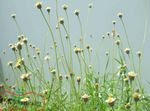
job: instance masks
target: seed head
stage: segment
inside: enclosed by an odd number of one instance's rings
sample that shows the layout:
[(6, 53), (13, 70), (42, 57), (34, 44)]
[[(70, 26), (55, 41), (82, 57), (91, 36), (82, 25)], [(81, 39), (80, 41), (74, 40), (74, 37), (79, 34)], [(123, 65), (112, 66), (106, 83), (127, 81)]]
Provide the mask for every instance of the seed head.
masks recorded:
[(62, 6), (63, 10), (67, 11), (66, 10), (68, 9), (68, 5), (67, 4), (63, 4)]
[(0, 84), (0, 89), (3, 89), (4, 87), (4, 85), (2, 84)]
[(130, 54), (130, 49), (129, 48), (125, 48), (124, 52), (127, 54)]
[(21, 103), (26, 104), (29, 102), (29, 98), (22, 98), (20, 101)]
[(18, 42), (16, 45), (17, 49), (20, 50), (22, 49), (22, 45), (21, 42)]
[(81, 79), (82, 78), (78, 76), (77, 79), (78, 85), (80, 83)]
[(26, 73), (21, 75), (21, 79), (25, 82), (28, 82), (26, 81), (30, 80), (31, 73)]
[(75, 15), (78, 16), (79, 16), (80, 10), (78, 9), (77, 8), (74, 12)]
[(51, 7), (47, 7), (46, 9), (49, 14), (51, 10)]
[(135, 79), (136, 75), (136, 73), (132, 71), (130, 72), (128, 72), (128, 76), (131, 81), (133, 81)]
[(89, 97), (87, 94), (85, 94), (81, 97), (85, 103), (88, 101)]
[(114, 98), (111, 96), (107, 98), (109, 99), (106, 100), (106, 104), (107, 102), (110, 106), (114, 106), (114, 104), (116, 100), (116, 98)]
[(43, 8), (42, 7), (42, 2), (38, 2), (34, 5), (39, 9)]
[(136, 92), (133, 94), (133, 98), (135, 102), (138, 102), (140, 100), (141, 96), (142, 95), (138, 92)]
[(116, 15), (121, 19), (122, 19), (123, 15), (124, 14), (120, 12)]
[(130, 109), (131, 108), (131, 104), (130, 103), (127, 103), (123, 106), (127, 109)]

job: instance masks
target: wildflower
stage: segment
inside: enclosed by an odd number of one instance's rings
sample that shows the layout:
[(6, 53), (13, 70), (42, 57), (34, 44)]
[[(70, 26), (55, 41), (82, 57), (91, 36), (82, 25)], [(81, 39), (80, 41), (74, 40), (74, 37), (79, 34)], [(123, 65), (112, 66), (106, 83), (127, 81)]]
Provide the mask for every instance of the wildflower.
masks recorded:
[(115, 42), (117, 46), (118, 45), (119, 47), (120, 43), (120, 40), (116, 40)]
[(68, 73), (66, 76), (65, 74), (65, 78), (68, 80), (69, 77)]
[(126, 77), (122, 80), (124, 80), (124, 82), (128, 82), (128, 77)]
[(11, 14), (11, 16), (14, 20), (16, 18), (16, 14)]
[(107, 32), (107, 36), (110, 36), (110, 32)]
[(95, 83), (95, 88), (98, 89), (99, 87), (99, 83)]
[(67, 4), (63, 4), (62, 6), (63, 10), (67, 11), (66, 10), (68, 9), (68, 5)]
[(85, 103), (88, 101), (89, 97), (87, 94), (85, 94), (81, 97)]
[(74, 52), (77, 54), (82, 52), (83, 50), (81, 48), (75, 47)]
[(22, 42), (23, 40), (23, 43), (27, 44), (28, 40), (27, 38), (23, 38)]
[(66, 39), (69, 39), (69, 37), (66, 33)]
[(25, 104), (29, 102), (29, 98), (23, 98), (19, 101), (21, 101), (21, 103)]
[(12, 67), (13, 65), (13, 61), (9, 61), (8, 64), (8, 66)]
[(90, 49), (90, 45), (88, 45), (85, 47), (89, 50)]
[(112, 21), (113, 25), (117, 24), (116, 23), (116, 21)]
[(77, 8), (74, 12), (75, 15), (78, 16), (79, 16), (80, 10), (78, 9)]
[(43, 8), (42, 7), (42, 2), (38, 2), (34, 5), (39, 9)]
[(82, 78), (78, 76), (77, 79), (78, 85), (80, 83), (81, 79)]
[(15, 51), (17, 50), (15, 45), (12, 45), (11, 47), (12, 51), (16, 52)]
[(47, 88), (46, 90), (42, 91), (42, 92), (45, 96), (48, 92)]
[(127, 103), (123, 106), (127, 109), (130, 109), (131, 108), (131, 104), (130, 103)]
[(142, 52), (140, 51), (138, 51), (137, 54), (139, 58), (142, 56)]
[(136, 91), (133, 95), (133, 98), (135, 102), (138, 102), (141, 96), (142, 95), (138, 92), (140, 91)]
[(120, 12), (116, 15), (120, 18), (124, 17), (123, 16), (123, 13)]
[(51, 10), (51, 7), (47, 7), (46, 9), (49, 14)]
[(59, 23), (62, 24), (64, 24), (64, 18), (62, 17), (59, 18)]
[(37, 55), (40, 55), (40, 49), (38, 48), (35, 49)]
[(4, 87), (4, 85), (2, 84), (0, 84), (0, 89), (3, 89)]
[(63, 79), (62, 74), (59, 74), (59, 80), (62, 80)]
[(105, 39), (105, 35), (102, 35), (102, 38)]
[(43, 58), (47, 61), (51, 60), (50, 59), (50, 56), (48, 55), (47, 55)]
[(116, 100), (116, 98), (114, 98), (111, 96), (107, 98), (109, 99), (106, 100), (106, 104), (107, 102), (110, 106), (114, 106), (114, 104)]
[(56, 70), (54, 69), (50, 71), (52, 72), (51, 73), (54, 75), (56, 74)]
[(131, 81), (134, 80), (134, 79), (136, 75), (136, 73), (132, 71), (130, 72), (128, 72), (128, 76)]
[(92, 8), (92, 4), (91, 3), (87, 5), (89, 6), (87, 7)]
[(24, 58), (20, 59), (18, 59), (15, 65), (16, 68), (20, 69), (22, 67), (20, 66), (24, 64)]
[(18, 42), (16, 45), (17, 49), (20, 50), (22, 49), (22, 45), (21, 42)]
[(116, 30), (114, 29), (112, 29), (112, 35), (114, 38), (116, 34)]
[(107, 52), (106, 50), (105, 55), (108, 56), (109, 54), (108, 50)]
[(130, 49), (129, 48), (125, 48), (124, 52), (127, 54), (130, 54)]
[(30, 80), (31, 73), (26, 73), (21, 75), (21, 79), (26, 82), (28, 80)]
[(35, 59), (38, 57), (34, 56), (32, 57)]

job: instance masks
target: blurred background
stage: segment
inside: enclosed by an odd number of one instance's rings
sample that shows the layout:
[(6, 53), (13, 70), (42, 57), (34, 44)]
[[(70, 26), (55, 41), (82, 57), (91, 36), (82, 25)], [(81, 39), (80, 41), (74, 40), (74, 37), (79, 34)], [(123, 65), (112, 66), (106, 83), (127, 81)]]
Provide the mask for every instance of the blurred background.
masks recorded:
[[(145, 41), (143, 53), (142, 58), (142, 81), (148, 92), (150, 92), (150, 86), (148, 82), (150, 82), (150, 51), (149, 53), (150, 45), (150, 13), (147, 13), (150, 8), (150, 0), (58, 0), (59, 4), (59, 16), (63, 16), (65, 18), (65, 14), (61, 6), (65, 3), (69, 5), (68, 12), (69, 16), (71, 25), (71, 34), (72, 44), (78, 44), (80, 35), (80, 31), (78, 21), (74, 13), (74, 9), (80, 9), (81, 20), (83, 24), (84, 32), (86, 32), (86, 42), (91, 44), (94, 50), (99, 50), (101, 56), (105, 56), (105, 51), (109, 50), (110, 45), (108, 41), (101, 42), (102, 38), (102, 35), (106, 34), (106, 32), (111, 32), (112, 28), (112, 20), (116, 20), (116, 27), (118, 34), (122, 35), (122, 39), (126, 42), (124, 31), (120, 21), (117, 16), (117, 12), (123, 12), (124, 16), (123, 17), (127, 30), (129, 37), (135, 56), (135, 61), (137, 61), (136, 53), (141, 45), (144, 36), (145, 28), (145, 20), (147, 20), (147, 37)], [(8, 67), (7, 64), (8, 61), (13, 59), (13, 54), (9, 49), (8, 44), (16, 41), (18, 34), (17, 29), (14, 22), (11, 17), (11, 13), (16, 13), (16, 17), (19, 24), (23, 33), (23, 34), (27, 36), (29, 41), (39, 47), (43, 50), (45, 42), (46, 40), (46, 46), (45, 48), (47, 51), (52, 43), (47, 27), (39, 11), (35, 8), (35, 4), (38, 0), (1, 0), (0, 7), (0, 75), (1, 73), (0, 79), (1, 83), (7, 76), (11, 82), (12, 78), (11, 77), (12, 73)], [(43, 0), (43, 10), (46, 15), (46, 7), (49, 6), (51, 7), (51, 23), (54, 28), (52, 29), (54, 30), (56, 25), (55, 6), (55, 0)], [(97, 64), (96, 71), (103, 70), (103, 66), (105, 59), (100, 58), (100, 64)], [(89, 2), (93, 4), (93, 8), (88, 12), (88, 6)], [(86, 26), (87, 20), (88, 15), (88, 23)], [(73, 67), (77, 67), (76, 63)], [(66, 35), (63, 33), (64, 37)], [(92, 60), (95, 61), (97, 60)]]

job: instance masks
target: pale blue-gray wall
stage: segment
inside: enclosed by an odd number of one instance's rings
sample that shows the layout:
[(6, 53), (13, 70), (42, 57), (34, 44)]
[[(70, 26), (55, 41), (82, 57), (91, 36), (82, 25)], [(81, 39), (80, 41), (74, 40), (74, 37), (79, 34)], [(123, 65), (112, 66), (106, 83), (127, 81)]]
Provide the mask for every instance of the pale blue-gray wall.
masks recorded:
[[(124, 13), (124, 19), (131, 44), (135, 54), (143, 39), (144, 31), (145, 14), (148, 18), (148, 29), (147, 38), (144, 46), (142, 66), (142, 75), (143, 79), (146, 89), (150, 91), (149, 85), (147, 83), (148, 80), (150, 83), (150, 54), (149, 50), (150, 46), (150, 26), (149, 28), (150, 22), (150, 13), (147, 15), (145, 10), (148, 10), (150, 10), (150, 0), (58, 0), (60, 8), (59, 11), (59, 15), (64, 16), (64, 13), (60, 6), (65, 3), (69, 5), (69, 9), (68, 11), (70, 19), (71, 24), (71, 28), (72, 38), (76, 44), (80, 34), (79, 33), (78, 21), (74, 15), (74, 9), (79, 8), (81, 13), (81, 19), (84, 25), (86, 22), (88, 4), (91, 3), (93, 4), (93, 8), (91, 11), (89, 19), (89, 24), (87, 30), (87, 35), (86, 39), (88, 42), (91, 41), (92, 46), (96, 48), (98, 47), (98, 43), (95, 42), (102, 38), (101, 37), (105, 32), (111, 31), (112, 27), (112, 20), (117, 20), (117, 28), (120, 34), (125, 34), (119, 20), (116, 15), (119, 11)], [(4, 74), (8, 75), (11, 73), (8, 70), (6, 65), (8, 60), (11, 58), (11, 54), (8, 49), (8, 44), (14, 42), (17, 38), (18, 33), (14, 22), (10, 16), (13, 12), (17, 14), (17, 19), (20, 25), (23, 32), (29, 39), (33, 43), (39, 46), (39, 47), (43, 47), (44, 41), (44, 37), (47, 32), (47, 28), (39, 11), (34, 7), (36, 0), (1, 0), (0, 5), (0, 51), (2, 52), (5, 48), (7, 53), (5, 56), (1, 53), (0, 57), (3, 68)], [(52, 7), (52, 11), (51, 16), (52, 14), (51, 22), (54, 27), (56, 25), (55, 16), (55, 0), (43, 0), (43, 7), (50, 6)], [(93, 39), (90, 38), (91, 33), (93, 35)], [(49, 43), (52, 39), (48, 39)], [(102, 49), (103, 53), (105, 50)], [(146, 9), (146, 5), (148, 8)]]

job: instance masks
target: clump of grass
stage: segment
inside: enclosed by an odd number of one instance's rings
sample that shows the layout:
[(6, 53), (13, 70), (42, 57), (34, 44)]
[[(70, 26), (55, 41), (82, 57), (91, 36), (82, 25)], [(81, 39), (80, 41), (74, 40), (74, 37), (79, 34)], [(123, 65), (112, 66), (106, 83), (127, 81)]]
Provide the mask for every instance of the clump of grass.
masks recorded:
[[(103, 41), (108, 38), (111, 42), (113, 46), (111, 50), (105, 53), (107, 59), (106, 64), (104, 62), (104, 72), (96, 72), (94, 68), (98, 66), (92, 65), (92, 54), (94, 53), (90, 44), (86, 43), (85, 39), (85, 35), (83, 33), (83, 28), (80, 16), (80, 12), (77, 8), (74, 13), (77, 17), (79, 23), (80, 31), (80, 45), (78, 46), (72, 47), (71, 38), (69, 17), (67, 11), (69, 6), (66, 4), (62, 5), (62, 9), (65, 11), (65, 15), (67, 19), (67, 23), (63, 17), (59, 17), (58, 10), (58, 1), (56, 0), (56, 12), (57, 30), (58, 34), (55, 34), (49, 20), (46, 16), (50, 17), (51, 7), (46, 7), (47, 15), (43, 12), (43, 7), (41, 2), (37, 2), (35, 6), (38, 9), (42, 16), (44, 21), (46, 24), (51, 35), (53, 42), (51, 49), (54, 49), (55, 58), (51, 58), (50, 54), (44, 52), (44, 56), (42, 55), (42, 51), (36, 46), (34, 44), (30, 44), (26, 36), (22, 34), (19, 24), (16, 18), (16, 14), (13, 14), (12, 17), (16, 24), (18, 31), (19, 35), (17, 41), (13, 44), (8, 44), (13, 53), (15, 57), (15, 59), (8, 62), (8, 65), (12, 71), (14, 75), (15, 81), (11, 80), (14, 84), (10, 87), (6, 80), (0, 87), (0, 98), (1, 106), (2, 110), (6, 110), (39, 111), (150, 111), (150, 97), (146, 93), (140, 81), (140, 73), (141, 66), (140, 66), (142, 54), (141, 50), (137, 52), (137, 56), (139, 60), (139, 66), (136, 70), (134, 59), (134, 54), (132, 50), (123, 18), (123, 13), (118, 13), (118, 17), (119, 17), (126, 35), (127, 43), (128, 43), (125, 49), (123, 46), (124, 41), (122, 41), (121, 36), (117, 34), (116, 21), (112, 21), (113, 27), (112, 32), (107, 32), (107, 34), (102, 36)], [(64, 39), (62, 33), (62, 29), (65, 33), (66, 40), (68, 44), (68, 49), (64, 44)], [(59, 36), (60, 40), (61, 47), (57, 45), (56, 37), (54, 36)], [(74, 66), (73, 58), (77, 58), (77, 62), (79, 65)], [(94, 6), (90, 3), (88, 6), (89, 10)], [(47, 74), (49, 72), (50, 78), (46, 79)], [(79, 72), (75, 67), (79, 66)], [(52, 59), (55, 60), (54, 63), (50, 60)], [(45, 71), (48, 67), (48, 72)], [(65, 79), (63, 72), (65, 72)], [(59, 57), (61, 60), (59, 63)], [(114, 53), (115, 50), (117, 54)], [(118, 68), (114, 67), (118, 66)]]

